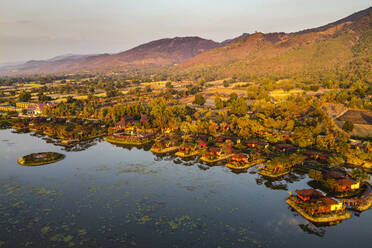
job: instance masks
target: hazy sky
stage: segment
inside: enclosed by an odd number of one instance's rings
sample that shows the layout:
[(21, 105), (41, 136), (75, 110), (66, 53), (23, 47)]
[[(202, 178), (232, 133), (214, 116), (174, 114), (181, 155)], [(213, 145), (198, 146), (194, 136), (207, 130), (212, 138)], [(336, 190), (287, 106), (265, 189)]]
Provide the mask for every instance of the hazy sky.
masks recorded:
[(291, 32), (323, 25), (337, 20), (353, 13), (371, 6), (371, 0), (197, 0), (50, 0), (0, 0), (0, 63), (20, 61), (32, 59), (44, 59), (68, 53), (80, 54), (120, 52), (149, 41), (162, 38), (170, 38), (178, 36), (198, 36), (219, 41), (235, 37), (245, 32), (274, 32), (278, 31)]

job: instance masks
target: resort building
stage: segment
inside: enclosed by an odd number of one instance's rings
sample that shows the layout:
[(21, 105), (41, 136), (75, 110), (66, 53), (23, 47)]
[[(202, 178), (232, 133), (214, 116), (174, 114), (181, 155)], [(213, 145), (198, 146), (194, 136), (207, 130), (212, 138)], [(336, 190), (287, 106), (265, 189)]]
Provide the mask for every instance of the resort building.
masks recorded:
[(267, 148), (268, 144), (266, 142), (258, 140), (248, 140), (244, 142), (245, 145), (252, 148)]
[(0, 111), (5, 112), (20, 112), (23, 110), (20, 108), (7, 105), (0, 105)]
[(26, 109), (31, 105), (35, 104), (34, 103), (24, 102), (17, 102), (16, 105), (17, 108), (21, 108)]
[(293, 153), (297, 152), (298, 148), (297, 147), (290, 144), (277, 144), (276, 147), (276, 151), (281, 152), (289, 153)]
[(53, 107), (57, 105), (53, 103), (40, 103), (38, 104), (29, 104), (27, 108), (27, 112), (30, 114), (37, 115), (41, 115), (47, 106), (48, 107)]
[(302, 208), (307, 212), (313, 214), (326, 213), (336, 211), (340, 211), (345, 210), (345, 207), (342, 202), (340, 202), (330, 197), (324, 196), (325, 195), (321, 192), (317, 190), (313, 189), (307, 189), (303, 190), (296, 190), (295, 200), (294, 200), (296, 204), (301, 204)]
[(323, 180), (328, 182), (332, 182), (331, 185), (333, 191), (336, 192), (346, 192), (356, 190), (360, 188), (360, 183), (354, 180), (349, 178), (341, 173), (337, 172), (328, 172), (323, 174)]

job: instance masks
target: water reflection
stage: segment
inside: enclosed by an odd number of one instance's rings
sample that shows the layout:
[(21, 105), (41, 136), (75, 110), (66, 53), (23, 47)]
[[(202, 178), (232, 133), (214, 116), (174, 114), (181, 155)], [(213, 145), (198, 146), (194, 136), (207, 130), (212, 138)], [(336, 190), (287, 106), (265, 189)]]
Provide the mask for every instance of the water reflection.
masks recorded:
[[(37, 142), (46, 136), (22, 134), (12, 134), (8, 131), (0, 131), (1, 138), (0, 147), (0, 227), (0, 241), (5, 242), (4, 247), (44, 246), (43, 247), (165, 247), (173, 246), (186, 247), (279, 247), (350, 246), (354, 244), (354, 240), (367, 247), (370, 241), (369, 227), (372, 216), (368, 210), (362, 216), (333, 227), (315, 225), (307, 221), (289, 207), (284, 201), (288, 195), (287, 191), (305, 188), (309, 179), (306, 172), (296, 170), (278, 180), (272, 180), (256, 174), (257, 168), (250, 168), (247, 173), (234, 174), (222, 165), (210, 167), (196, 159), (185, 161), (174, 156), (157, 156), (148, 151), (151, 147), (122, 146), (103, 142), (99, 139), (68, 149), (49, 139), (51, 143)], [(13, 163), (21, 155), (42, 150), (65, 151), (67, 156), (60, 166), (37, 168), (22, 168)], [(10, 153), (9, 144), (18, 148)]]
[(325, 230), (323, 227), (318, 227), (315, 225), (311, 223), (307, 223), (309, 224), (299, 224), (299, 227), (305, 232), (309, 234), (314, 235), (320, 237), (324, 237), (326, 231)]
[(136, 149), (140, 150), (149, 151), (151, 149), (152, 145), (153, 144), (149, 143), (144, 145), (133, 145), (125, 144), (109, 143), (112, 145), (116, 147), (119, 147), (130, 151), (135, 148)]

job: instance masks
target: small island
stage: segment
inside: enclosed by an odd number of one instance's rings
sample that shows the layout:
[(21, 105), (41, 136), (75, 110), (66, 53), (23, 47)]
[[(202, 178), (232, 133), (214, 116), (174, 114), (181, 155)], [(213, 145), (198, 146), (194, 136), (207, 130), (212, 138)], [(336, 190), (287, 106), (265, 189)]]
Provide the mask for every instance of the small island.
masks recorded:
[(351, 217), (351, 213), (345, 209), (345, 205), (341, 202), (333, 198), (325, 196), (322, 192), (312, 189), (307, 189), (303, 190), (296, 190), (296, 195), (292, 195), (286, 200), (287, 204), (291, 206), (295, 210), (305, 218), (313, 222), (320, 223), (330, 223), (339, 222), (343, 220), (347, 219)]
[(149, 143), (152, 142), (155, 135), (155, 133), (141, 133), (133, 132), (133, 131), (129, 133), (117, 133), (110, 135), (105, 138), (105, 141), (107, 141), (111, 143), (119, 144), (132, 145), (144, 145)]
[(44, 152), (42, 153), (34, 153), (24, 156), (20, 157), (17, 162), (21, 165), (26, 166), (36, 166), (43, 165), (47, 164), (54, 163), (61, 160), (65, 158), (65, 155), (53, 152)]
[(175, 155), (184, 159), (192, 158), (198, 155), (199, 154), (199, 150), (197, 145), (191, 142), (184, 142), (180, 147), (178, 151)]
[(313, 188), (318, 188), (327, 193), (335, 197), (340, 198), (348, 198), (358, 196), (362, 194), (366, 190), (362, 186), (360, 182), (356, 181), (348, 176), (344, 173), (338, 171), (334, 171), (320, 170), (310, 169), (309, 174), (310, 179), (311, 178), (315, 180), (310, 182), (309, 181), (309, 185), (315, 187)]
[(233, 155), (230, 160), (226, 165), (226, 166), (234, 171), (245, 171), (249, 168), (261, 163), (265, 160), (258, 158), (257, 158), (253, 156), (249, 156), (249, 158), (246, 154), (240, 153)]
[(224, 152), (221, 148), (217, 147), (209, 147), (204, 154), (200, 159), (205, 162), (208, 163), (213, 164), (222, 161), (224, 161), (232, 157), (234, 153), (230, 152)]
[(152, 152), (155, 154), (160, 155), (165, 155), (174, 153), (178, 151), (180, 147), (182, 140), (182, 138), (180, 136), (176, 135), (171, 136), (167, 135), (159, 137), (157, 140), (156, 140), (154, 145), (152, 146), (151, 151)]
[(266, 161), (265, 165), (264, 165), (259, 169), (257, 173), (263, 176), (271, 178), (278, 178), (290, 173), (291, 172), (293, 167), (297, 165), (301, 165), (303, 164), (305, 160), (305, 156), (300, 154), (294, 153), (290, 154), (292, 155), (287, 156), (282, 154), (282, 155), (275, 157), (270, 160)]

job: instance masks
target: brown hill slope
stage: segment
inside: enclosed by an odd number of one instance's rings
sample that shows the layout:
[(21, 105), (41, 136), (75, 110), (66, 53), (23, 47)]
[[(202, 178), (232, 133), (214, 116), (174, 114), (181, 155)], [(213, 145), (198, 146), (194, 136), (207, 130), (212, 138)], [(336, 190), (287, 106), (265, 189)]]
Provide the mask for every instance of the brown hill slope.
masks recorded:
[(356, 59), (364, 59), (370, 65), (371, 58), (372, 34), (372, 8), (370, 8), (333, 23), (322, 27), (291, 34), (283, 33), (268, 33), (270, 34), (256, 33), (243, 37), (228, 45), (208, 51), (186, 61), (177, 67), (178, 72), (195, 73), (195, 71), (211, 71), (216, 74), (222, 76), (229, 76), (242, 73), (251, 74), (267, 74), (286, 75), (294, 73), (313, 72), (331, 70), (337, 67), (344, 67), (352, 61)]
[(197, 37), (178, 37), (171, 39), (163, 39), (150, 42), (139, 46), (124, 52), (112, 55), (102, 55), (86, 58), (79, 63), (79, 67), (90, 69), (94, 69), (99, 67), (108, 69), (117, 67), (118, 68), (128, 66), (135, 67), (146, 66), (151, 67), (173, 65), (182, 62), (210, 49), (218, 47), (220, 44), (211, 40), (207, 40)]
[(21, 74), (88, 72), (122, 71), (132, 69), (146, 69), (181, 64), (175, 67), (170, 67), (170, 71), (177, 73), (197, 74), (210, 72), (221, 77), (236, 75), (266, 74), (285, 75), (296, 73), (301, 73), (330, 71), (336, 68), (351, 67), (361, 68), (365, 71), (372, 71), (371, 63), (372, 59), (372, 7), (335, 22), (324, 26), (295, 33), (244, 34), (240, 37), (220, 43), (196, 37), (185, 37), (153, 41), (118, 54), (105, 54), (79, 57), (73, 56), (46, 61), (32, 61), (22, 65), (4, 69), (0, 74), (16, 75)]
[(85, 71), (96, 72), (100, 71), (119, 70), (131, 68), (149, 68), (172, 65), (182, 62), (196, 55), (213, 48), (220, 46), (220, 44), (211, 40), (208, 40), (197, 37), (178, 37), (171, 39), (163, 39), (150, 42), (117, 54), (103, 54), (83, 57), (79, 59), (69, 57), (51, 61), (31, 61), (17, 67), (13, 67), (11, 71), (2, 72), (9, 74), (27, 74), (50, 73), (72, 72)]

